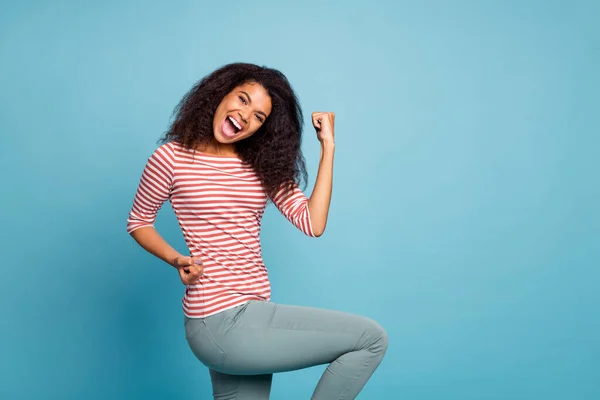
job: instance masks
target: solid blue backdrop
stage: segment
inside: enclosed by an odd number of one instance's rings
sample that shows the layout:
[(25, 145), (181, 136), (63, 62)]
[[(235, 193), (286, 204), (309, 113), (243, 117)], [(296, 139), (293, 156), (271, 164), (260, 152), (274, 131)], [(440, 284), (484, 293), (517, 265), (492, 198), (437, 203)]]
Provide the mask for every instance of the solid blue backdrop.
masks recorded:
[[(3, 258), (0, 285), (0, 397), (4, 399), (210, 399), (211, 391), (207, 370), (194, 358), (184, 339), (180, 301), (184, 289), (173, 269), (144, 252), (125, 232), (125, 222), (143, 166), (168, 125), (173, 107), (198, 79), (223, 64), (240, 60), (278, 68), (290, 78), (306, 114), (304, 148), (310, 176), (309, 195), (316, 175), (319, 147), (309, 121), (311, 111), (336, 111), (336, 158), (332, 206), (328, 230), (321, 239), (305, 238), (271, 206), (265, 216), (262, 237), (265, 261), (272, 277), (273, 301), (345, 310), (376, 318), (389, 332), (390, 344), (386, 357), (359, 399), (465, 400), (600, 399), (600, 242), (599, 227), (600, 85), (600, 7), (598, 1), (460, 1), (284, 2), (259, 0), (254, 2), (37, 1), (2, 3), (0, 17), (1, 248)], [(325, 366), (275, 376), (272, 399), (307, 400)], [(186, 249), (170, 207), (164, 206), (156, 227), (180, 252)]]

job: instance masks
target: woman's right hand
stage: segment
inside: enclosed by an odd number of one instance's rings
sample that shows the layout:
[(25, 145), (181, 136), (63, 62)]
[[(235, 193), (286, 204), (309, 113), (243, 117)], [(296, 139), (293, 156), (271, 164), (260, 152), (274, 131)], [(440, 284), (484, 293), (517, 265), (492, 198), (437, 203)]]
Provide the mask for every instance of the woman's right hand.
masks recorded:
[(203, 266), (199, 259), (191, 257), (185, 257), (176, 257), (174, 261), (173, 266), (178, 270), (181, 280), (183, 284), (188, 285), (195, 283), (202, 275), (203, 271)]

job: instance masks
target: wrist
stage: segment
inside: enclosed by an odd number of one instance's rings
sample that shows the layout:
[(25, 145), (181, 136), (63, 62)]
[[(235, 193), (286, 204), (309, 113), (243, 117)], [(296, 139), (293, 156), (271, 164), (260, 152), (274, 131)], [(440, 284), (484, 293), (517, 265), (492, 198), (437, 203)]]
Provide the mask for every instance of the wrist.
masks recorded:
[(321, 148), (326, 151), (333, 151), (335, 148), (335, 144), (333, 140), (325, 140), (321, 141)]
[(175, 268), (178, 268), (178, 265), (177, 260), (182, 257), (184, 256), (176, 252), (176, 254), (172, 255), (169, 257), (166, 260), (168, 264)]

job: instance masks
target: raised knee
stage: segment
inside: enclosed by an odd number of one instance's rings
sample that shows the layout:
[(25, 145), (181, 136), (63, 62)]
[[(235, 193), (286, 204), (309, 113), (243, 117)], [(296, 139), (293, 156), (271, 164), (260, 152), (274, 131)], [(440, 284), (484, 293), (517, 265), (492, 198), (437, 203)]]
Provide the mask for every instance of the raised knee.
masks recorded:
[(388, 335), (386, 331), (381, 325), (377, 324), (379, 328), (378, 327), (377, 335), (376, 333), (378, 347), (382, 353), (385, 353), (387, 349), (388, 345)]
[(385, 329), (377, 322), (373, 320), (369, 319), (369, 325), (366, 331), (370, 340), (368, 342), (368, 349), (373, 352), (378, 353), (385, 353), (387, 349), (388, 345), (388, 335)]

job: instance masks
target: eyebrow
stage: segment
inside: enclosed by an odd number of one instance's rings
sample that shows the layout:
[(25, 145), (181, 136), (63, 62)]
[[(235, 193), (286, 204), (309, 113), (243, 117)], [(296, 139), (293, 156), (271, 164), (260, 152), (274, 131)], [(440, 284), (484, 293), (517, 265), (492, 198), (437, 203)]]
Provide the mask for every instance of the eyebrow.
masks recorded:
[[(251, 105), (252, 103), (252, 101), (248, 93), (244, 91), (239, 91), (242, 93), (248, 98), (248, 101)], [(256, 112), (262, 114), (265, 118), (266, 120), (267, 116), (263, 111), (258, 111)]]

